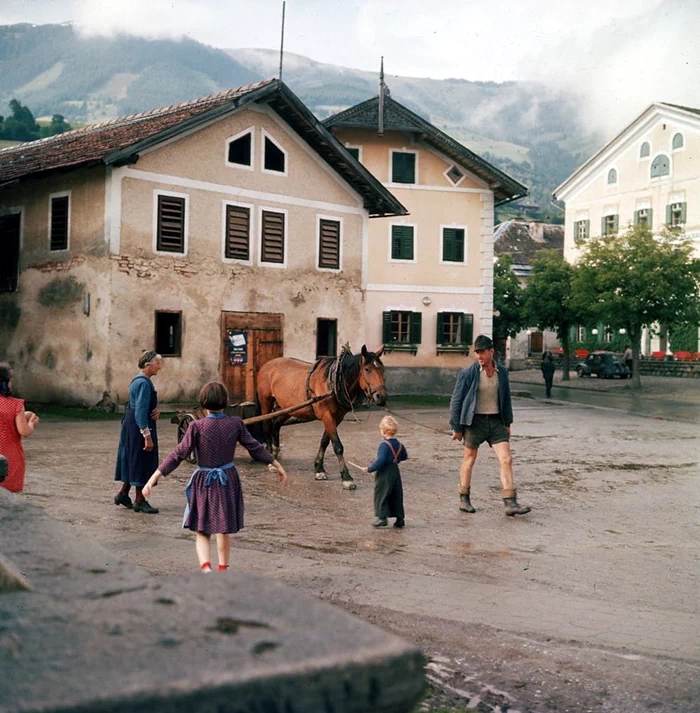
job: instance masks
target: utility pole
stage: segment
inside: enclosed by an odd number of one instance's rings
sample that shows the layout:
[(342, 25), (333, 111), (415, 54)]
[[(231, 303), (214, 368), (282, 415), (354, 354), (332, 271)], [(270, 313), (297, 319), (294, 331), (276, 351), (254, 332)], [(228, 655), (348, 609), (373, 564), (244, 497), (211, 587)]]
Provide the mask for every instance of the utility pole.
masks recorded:
[(280, 57), (279, 64), (279, 80), (282, 81), (283, 71), (283, 62), (284, 40), (285, 13), (286, 5), (286, 0), (282, 3), (282, 12), (281, 35)]

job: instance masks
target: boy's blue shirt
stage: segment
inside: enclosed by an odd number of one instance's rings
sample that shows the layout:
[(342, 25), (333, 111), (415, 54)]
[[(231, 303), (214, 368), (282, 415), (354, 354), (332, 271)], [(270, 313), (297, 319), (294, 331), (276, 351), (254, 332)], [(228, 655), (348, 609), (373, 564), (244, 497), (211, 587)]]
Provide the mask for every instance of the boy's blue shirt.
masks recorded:
[(374, 472), (394, 463), (394, 456), (391, 449), (387, 443), (390, 442), (395, 451), (399, 454), (396, 463), (402, 462), (408, 458), (407, 451), (403, 444), (395, 438), (390, 438), (381, 442), (378, 448), (377, 458), (368, 468), (368, 472)]

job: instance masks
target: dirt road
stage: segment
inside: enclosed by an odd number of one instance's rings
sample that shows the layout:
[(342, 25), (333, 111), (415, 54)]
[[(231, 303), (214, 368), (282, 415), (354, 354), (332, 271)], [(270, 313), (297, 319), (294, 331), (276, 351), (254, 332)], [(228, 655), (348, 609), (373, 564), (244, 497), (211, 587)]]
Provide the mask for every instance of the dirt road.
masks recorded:
[[(699, 481), (700, 437), (694, 425), (624, 415), (609, 411), (520, 400), (516, 401), (513, 448), (519, 499), (534, 508), (529, 516), (511, 519), (503, 516), (495, 456), (484, 447), (475, 468), (472, 498), (478, 513), (468, 516), (457, 511), (457, 474), (461, 446), (415, 422), (445, 430), (445, 410), (403, 410), (398, 416), (410, 459), (403, 467), (407, 525), (404, 530), (372, 530), (372, 478), (360, 473), (356, 492), (342, 491), (333, 454), (327, 459), (328, 482), (313, 481), (312, 466), (321, 432), (317, 423), (283, 430), (282, 459), (291, 474), (292, 484), (284, 491), (267, 469), (238, 454), (246, 501), (246, 529), (234, 538), (234, 566), (281, 579), (419, 643), (431, 660), (428, 673), (435, 685), (424, 707), (434, 710), (617, 712), (700, 711)], [(74, 524), (77, 537), (89, 537), (157, 575), (196, 569), (192, 536), (180, 528), (185, 486), (191, 468), (184, 465), (158, 487), (150, 501), (162, 510), (150, 517), (114, 507), (112, 475), (119, 423), (44, 423), (26, 444), (29, 468), (26, 496), (61, 520)], [(360, 423), (347, 422), (340, 428), (348, 459), (367, 464), (377, 452), (379, 413)], [(174, 444), (175, 427), (163, 421), (160, 428), (162, 452)]]

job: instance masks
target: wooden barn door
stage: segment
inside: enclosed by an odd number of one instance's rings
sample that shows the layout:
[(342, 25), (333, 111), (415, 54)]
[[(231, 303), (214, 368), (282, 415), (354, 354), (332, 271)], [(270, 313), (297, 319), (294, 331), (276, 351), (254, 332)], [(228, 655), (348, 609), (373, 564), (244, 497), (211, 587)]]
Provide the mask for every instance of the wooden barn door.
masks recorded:
[(222, 324), (221, 379), (228, 389), (231, 403), (255, 400), (258, 372), (265, 362), (283, 355), (282, 314), (227, 312), (222, 312)]

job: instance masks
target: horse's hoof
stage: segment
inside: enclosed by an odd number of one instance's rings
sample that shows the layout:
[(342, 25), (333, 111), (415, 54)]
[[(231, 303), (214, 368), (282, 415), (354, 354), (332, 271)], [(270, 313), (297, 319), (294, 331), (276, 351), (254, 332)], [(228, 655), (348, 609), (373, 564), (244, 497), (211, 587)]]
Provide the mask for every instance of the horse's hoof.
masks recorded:
[(323, 472), (320, 472), (315, 474), (315, 480), (320, 481), (324, 481), (328, 480), (328, 478), (327, 474)]
[(349, 490), (353, 490), (357, 488), (356, 482), (352, 481), (343, 481), (342, 485), (343, 489)]

